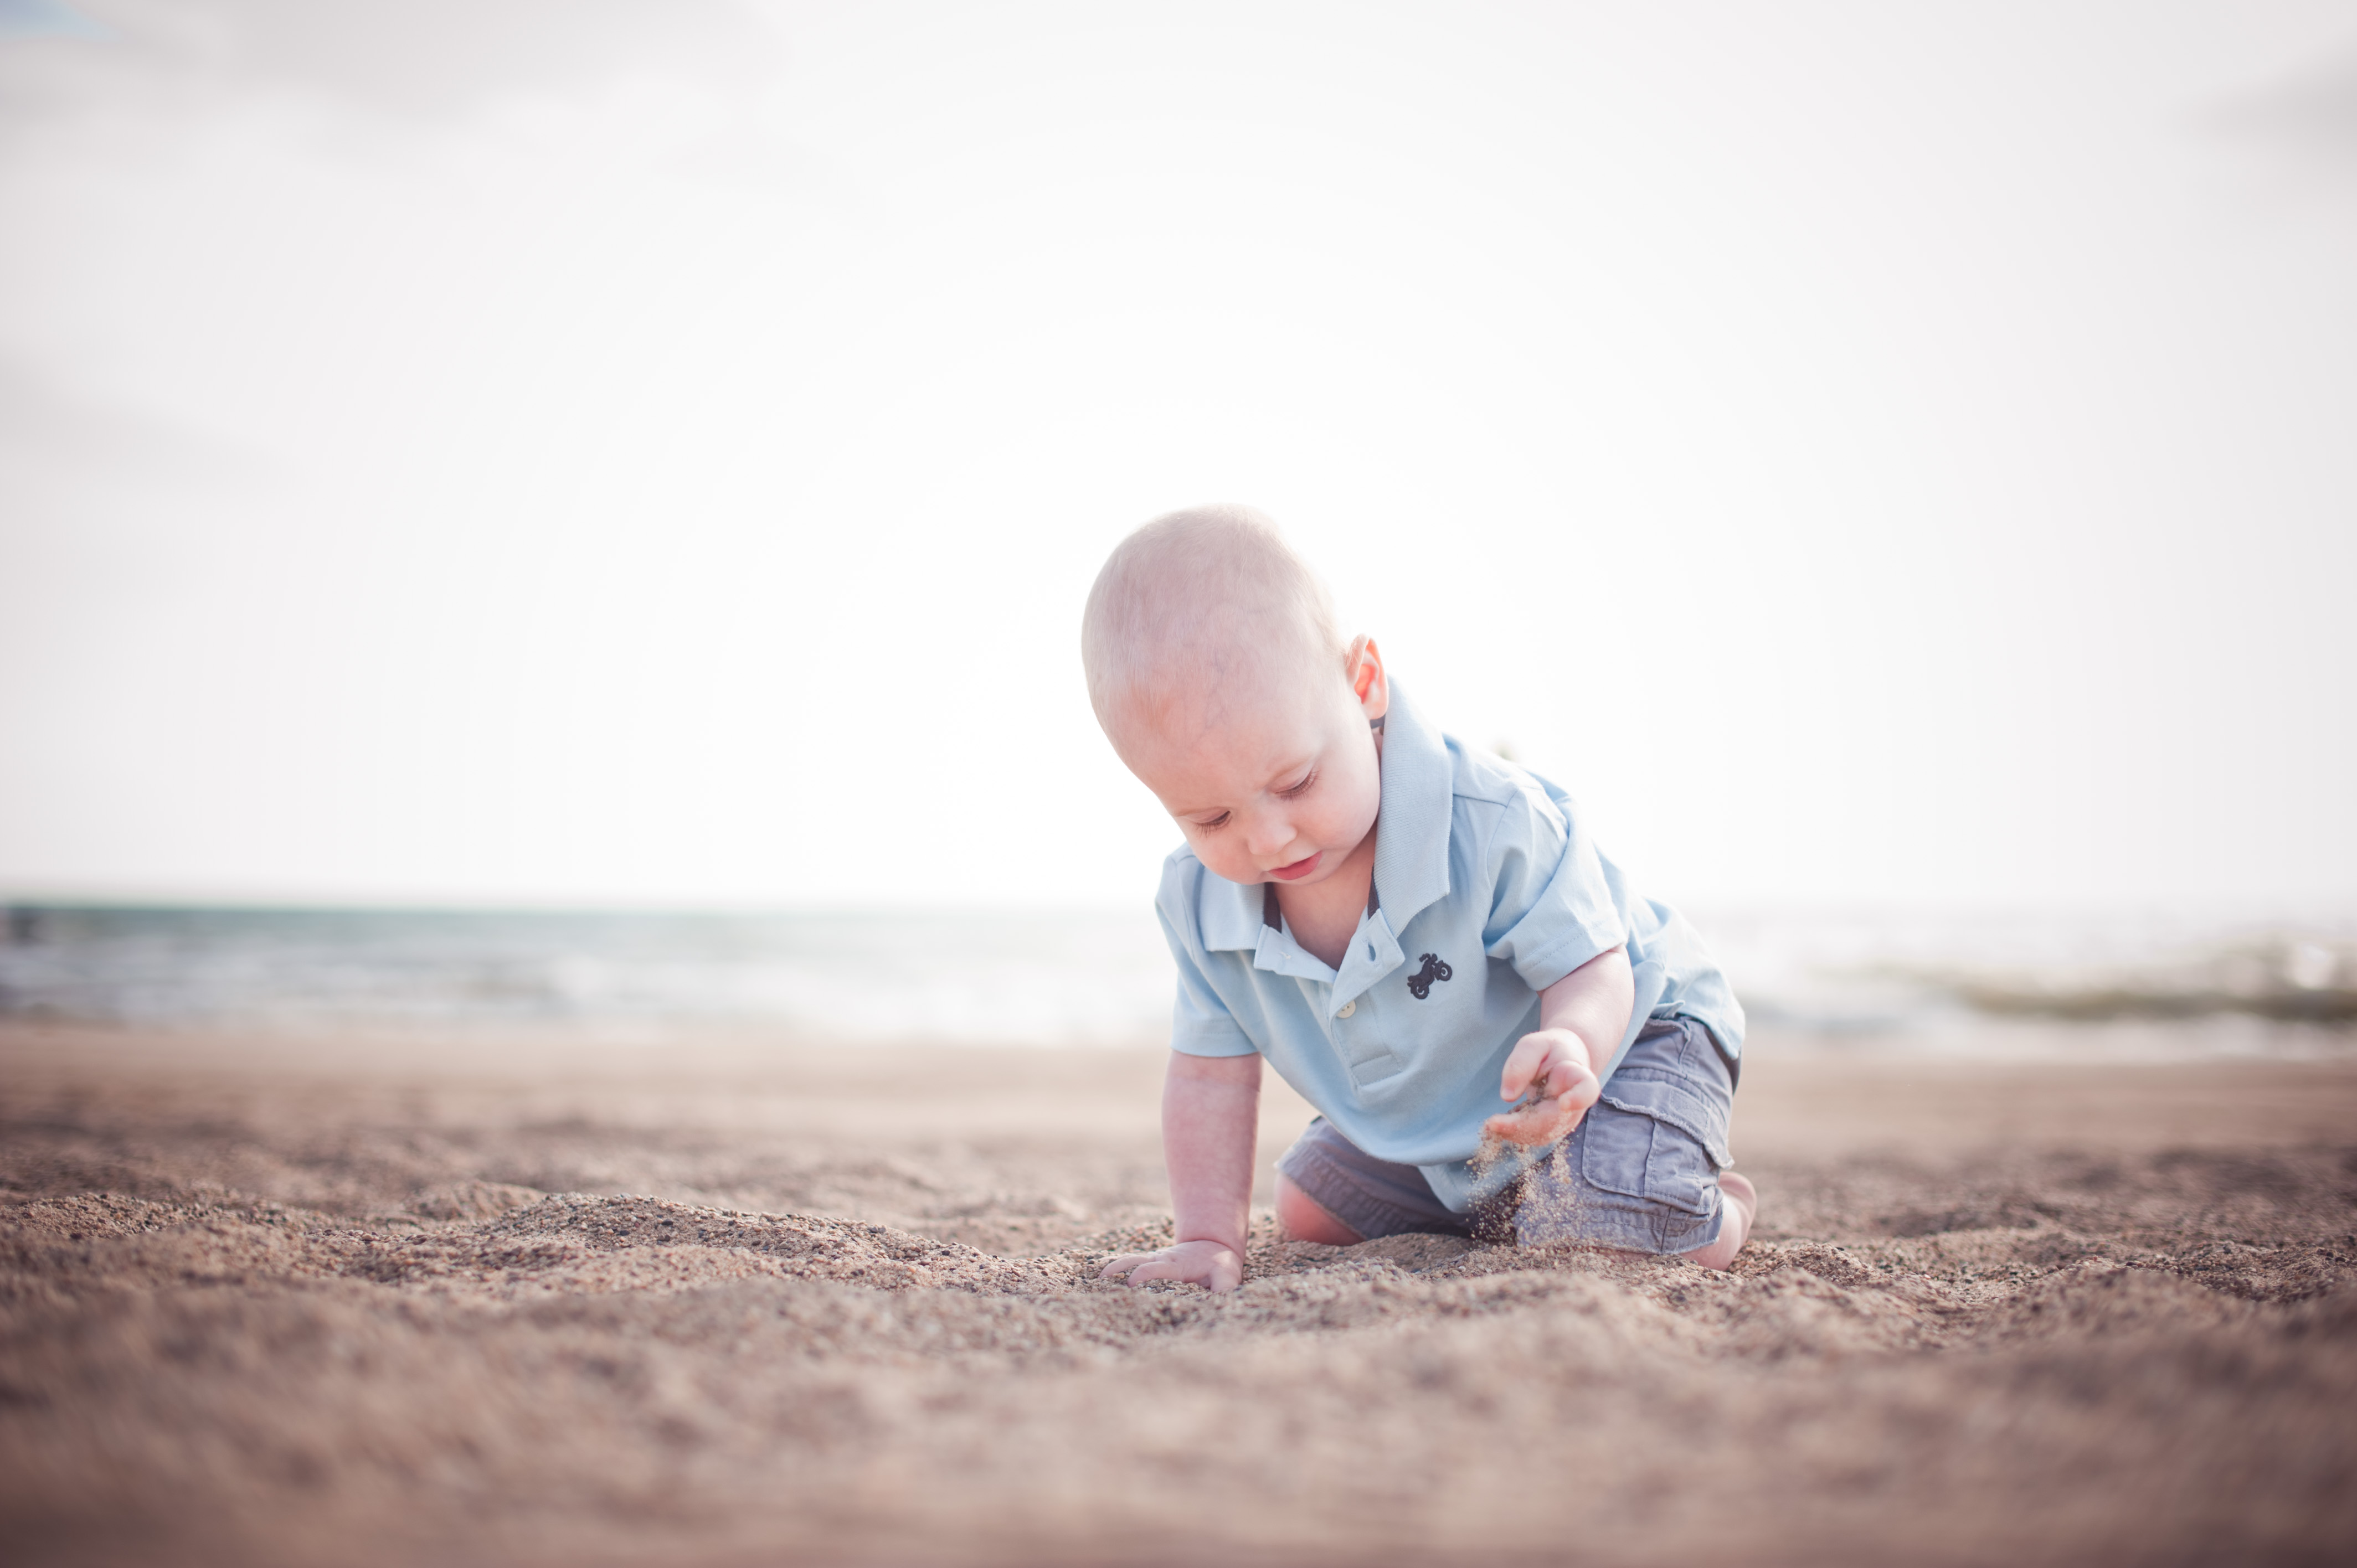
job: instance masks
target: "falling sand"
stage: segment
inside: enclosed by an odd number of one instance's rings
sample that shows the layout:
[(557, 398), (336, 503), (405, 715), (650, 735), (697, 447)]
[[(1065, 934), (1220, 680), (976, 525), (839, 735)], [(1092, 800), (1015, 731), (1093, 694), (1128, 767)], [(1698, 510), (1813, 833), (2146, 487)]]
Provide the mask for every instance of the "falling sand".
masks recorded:
[[(1757, 1238), (1729, 1274), (1618, 1255), (1414, 1237), (1334, 1250), (1254, 1234), (1249, 1280), (1232, 1295), (1098, 1282), (1103, 1258), (1166, 1237), (1151, 1052), (816, 1051), (720, 1040), (661, 1047), (248, 1041), (22, 1027), (0, 1034), (0, 1536), (12, 1563), (2341, 1563), (2357, 1541), (2357, 1062), (2328, 1060), (2114, 1067), (1834, 1054), (1760, 1040), (1737, 1108), (1736, 1151), (1764, 1193)], [(1263, 1162), (1307, 1112), (1271, 1092)]]

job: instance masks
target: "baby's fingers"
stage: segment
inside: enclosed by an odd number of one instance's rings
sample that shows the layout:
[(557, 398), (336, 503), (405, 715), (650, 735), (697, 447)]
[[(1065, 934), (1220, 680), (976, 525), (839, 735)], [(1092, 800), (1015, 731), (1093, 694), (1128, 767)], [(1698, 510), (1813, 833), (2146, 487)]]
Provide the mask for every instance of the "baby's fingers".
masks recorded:
[(1576, 1110), (1583, 1112), (1596, 1104), (1600, 1096), (1600, 1081), (1591, 1069), (1582, 1064), (1566, 1062), (1555, 1065), (1544, 1086), (1566, 1110)]
[(1484, 1133), (1528, 1147), (1556, 1141), (1577, 1125), (1596, 1098), (1592, 1093), (1584, 1101), (1572, 1092), (1542, 1100), (1527, 1107), (1490, 1117), (1484, 1124)]
[(1158, 1257), (1144, 1261), (1126, 1275), (1126, 1283), (1136, 1285), (1161, 1281), (1187, 1281), (1189, 1273), (1168, 1257)]
[(1520, 1099), (1544, 1066), (1548, 1043), (1542, 1035), (1534, 1034), (1523, 1036), (1510, 1055), (1501, 1073), (1500, 1098), (1510, 1101)]
[(1100, 1268), (1100, 1278), (1120, 1279), (1134, 1286), (1162, 1281), (1203, 1284), (1214, 1291), (1232, 1290), (1242, 1280), (1243, 1260), (1226, 1248), (1198, 1241), (1147, 1253), (1119, 1256)]
[(1546, 1141), (1555, 1118), (1552, 1101), (1508, 1113), (1500, 1113), (1488, 1118), (1483, 1126), (1484, 1133), (1516, 1144), (1534, 1145)]
[(1158, 1280), (1187, 1278), (1187, 1273), (1172, 1254), (1173, 1250), (1168, 1249), (1144, 1254), (1127, 1254), (1117, 1257), (1101, 1268), (1100, 1278), (1121, 1279), (1131, 1284), (1141, 1284)]

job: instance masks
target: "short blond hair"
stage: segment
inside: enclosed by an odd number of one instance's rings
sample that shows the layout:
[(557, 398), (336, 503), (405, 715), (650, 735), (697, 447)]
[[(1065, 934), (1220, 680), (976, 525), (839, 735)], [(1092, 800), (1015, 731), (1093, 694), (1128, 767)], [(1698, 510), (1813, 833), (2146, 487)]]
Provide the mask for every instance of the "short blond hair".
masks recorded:
[(1157, 707), (1173, 681), (1202, 678), (1222, 686), (1293, 660), (1305, 671), (1322, 661), (1340, 674), (1346, 651), (1326, 587), (1264, 513), (1240, 504), (1214, 504), (1173, 512), (1141, 526), (1116, 546), (1098, 575), (1084, 609), (1082, 650), (1092, 705), (1109, 733), (1115, 714), (1139, 697)]

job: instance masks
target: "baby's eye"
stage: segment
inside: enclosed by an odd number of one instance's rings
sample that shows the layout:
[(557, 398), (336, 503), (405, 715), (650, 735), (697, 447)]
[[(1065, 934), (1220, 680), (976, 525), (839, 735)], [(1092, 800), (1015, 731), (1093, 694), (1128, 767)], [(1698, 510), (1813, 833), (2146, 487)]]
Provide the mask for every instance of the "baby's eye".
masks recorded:
[(1313, 769), (1294, 785), (1278, 790), (1281, 797), (1289, 799), (1297, 797), (1308, 791), (1318, 777), (1317, 771)]
[(1195, 824), (1198, 828), (1206, 831), (1213, 830), (1225, 825), (1230, 819), (1231, 813), (1223, 811), (1212, 819), (1197, 821)]

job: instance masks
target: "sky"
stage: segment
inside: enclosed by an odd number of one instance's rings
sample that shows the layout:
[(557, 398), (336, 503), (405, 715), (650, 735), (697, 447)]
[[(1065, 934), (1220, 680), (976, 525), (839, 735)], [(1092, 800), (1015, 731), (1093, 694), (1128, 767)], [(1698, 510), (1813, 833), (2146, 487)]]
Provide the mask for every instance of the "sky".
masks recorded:
[(2345, 4), (813, 5), (748, 0), (0, 0), (0, 897), (750, 907), (1142, 903), (1176, 832), (1096, 732), (1078, 670), (1078, 612), (1102, 557), (1129, 528), (1178, 505), (1232, 499), (1272, 512), (1422, 709), (1561, 780), (1642, 888), (1699, 905), (2357, 907), (2357, 17)]

